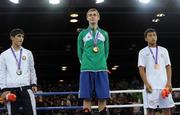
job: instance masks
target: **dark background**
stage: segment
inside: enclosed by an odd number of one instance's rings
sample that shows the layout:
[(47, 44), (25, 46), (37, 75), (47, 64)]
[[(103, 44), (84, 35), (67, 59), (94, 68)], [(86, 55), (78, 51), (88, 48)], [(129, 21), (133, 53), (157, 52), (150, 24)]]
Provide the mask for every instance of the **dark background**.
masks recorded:
[[(110, 38), (110, 53), (108, 61), (108, 67), (111, 72), (110, 79), (124, 79), (132, 80), (133, 76), (140, 78), (138, 73), (137, 62), (138, 51), (147, 45), (144, 39), (143, 34), (146, 28), (153, 27), (158, 31), (158, 44), (167, 48), (169, 52), (172, 64), (173, 74), (173, 82), (174, 86), (178, 86), (179, 80), (179, 74), (180, 65), (179, 61), (180, 57), (180, 44), (179, 46), (180, 31), (179, 27), (180, 23), (180, 0), (154, 0), (149, 4), (141, 4), (136, 0), (105, 0), (105, 2), (100, 4), (95, 4), (95, 0), (62, 0), (62, 4), (53, 6), (48, 3), (48, 0), (21, 0), (21, 4), (13, 4), (6, 0), (0, 0), (0, 50), (3, 51), (10, 47), (11, 43), (9, 36), (9, 32), (14, 28), (22, 28), (26, 33), (23, 47), (30, 49), (33, 53), (35, 62), (35, 66), (37, 73), (38, 81), (40, 84), (43, 80), (50, 81), (56, 81), (63, 79), (66, 81), (72, 80), (77, 81), (79, 80), (79, 64), (76, 52), (76, 40), (79, 33), (76, 32), (77, 28), (84, 28), (89, 27), (85, 16), (88, 9), (94, 7), (100, 11), (101, 18), (98, 26), (108, 31)], [(79, 13), (78, 23), (69, 23), (70, 16), (69, 15), (73, 12)], [(156, 23), (151, 22), (154, 17), (155, 18), (157, 13), (164, 13), (165, 17), (160, 18), (160, 22)], [(68, 66), (67, 71), (61, 71), (61, 66)], [(110, 69), (115, 65), (119, 65), (118, 69), (114, 71)]]

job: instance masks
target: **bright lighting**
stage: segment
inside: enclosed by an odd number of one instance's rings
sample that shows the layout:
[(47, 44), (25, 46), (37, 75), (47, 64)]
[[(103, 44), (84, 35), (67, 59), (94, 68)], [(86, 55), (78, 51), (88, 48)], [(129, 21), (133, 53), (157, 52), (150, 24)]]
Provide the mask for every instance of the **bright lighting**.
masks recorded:
[(101, 3), (105, 1), (103, 0), (96, 0), (97, 5), (99, 3)]
[(144, 3), (146, 4), (150, 2), (150, 0), (139, 0), (139, 2)]
[(66, 66), (62, 66), (63, 69), (66, 69), (68, 67)]
[(152, 19), (152, 22), (156, 23), (160, 21), (160, 19)]
[(114, 68), (118, 68), (119, 66), (118, 65), (114, 65)]
[(166, 15), (164, 13), (160, 13), (155, 16), (159, 17), (164, 17)]
[(19, 2), (19, 0), (8, 0), (11, 2), (15, 4), (18, 4)]
[(70, 13), (70, 17), (74, 18), (80, 16), (76, 13), (72, 13), (71, 15)]
[(71, 23), (75, 23), (79, 21), (76, 19), (71, 19), (70, 21)]
[(49, 0), (49, 3), (52, 4), (59, 4), (60, 2), (60, 0)]
[(60, 69), (63, 71), (64, 71), (68, 70), (65, 68)]
[(110, 68), (113, 70), (117, 70), (117, 68), (113, 67), (114, 68)]
[(59, 79), (59, 82), (63, 82), (65, 81), (61, 79), (60, 81)]

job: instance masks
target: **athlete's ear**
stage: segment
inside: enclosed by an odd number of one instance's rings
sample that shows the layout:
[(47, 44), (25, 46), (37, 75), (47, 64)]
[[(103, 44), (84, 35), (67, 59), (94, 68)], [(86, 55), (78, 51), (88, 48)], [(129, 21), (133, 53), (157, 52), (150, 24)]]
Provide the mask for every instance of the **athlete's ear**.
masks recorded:
[(98, 19), (99, 17), (98, 22), (100, 19), (100, 15), (98, 15)]
[(89, 22), (88, 16), (86, 16), (86, 20)]
[(147, 37), (143, 38), (146, 40), (144, 41), (147, 41)]
[(14, 37), (12, 36), (10, 36), (10, 38), (12, 41)]

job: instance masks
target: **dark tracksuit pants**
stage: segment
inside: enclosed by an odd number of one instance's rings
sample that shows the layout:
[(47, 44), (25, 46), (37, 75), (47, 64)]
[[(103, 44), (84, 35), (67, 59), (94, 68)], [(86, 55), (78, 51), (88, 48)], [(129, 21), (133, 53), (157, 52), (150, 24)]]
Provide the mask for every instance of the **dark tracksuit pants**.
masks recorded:
[(12, 88), (6, 88), (7, 91), (11, 91), (12, 94), (13, 92), (16, 96), (16, 101), (14, 102), (9, 102), (7, 103), (8, 115), (36, 115), (36, 106), (35, 97), (32, 91), (30, 86), (22, 86), (24, 87)]

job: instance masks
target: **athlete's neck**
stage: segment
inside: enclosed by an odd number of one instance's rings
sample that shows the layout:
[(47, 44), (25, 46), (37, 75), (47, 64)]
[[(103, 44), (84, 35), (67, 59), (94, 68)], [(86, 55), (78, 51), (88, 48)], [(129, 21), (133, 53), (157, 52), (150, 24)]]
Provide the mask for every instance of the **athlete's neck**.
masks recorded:
[(15, 51), (18, 51), (21, 47), (22, 46), (18, 46), (13, 44), (12, 47)]
[(89, 27), (94, 31), (96, 31), (98, 27), (98, 25), (96, 24), (90, 24)]
[(157, 44), (148, 44), (148, 47), (153, 47), (151, 48), (156, 47), (157, 47)]

